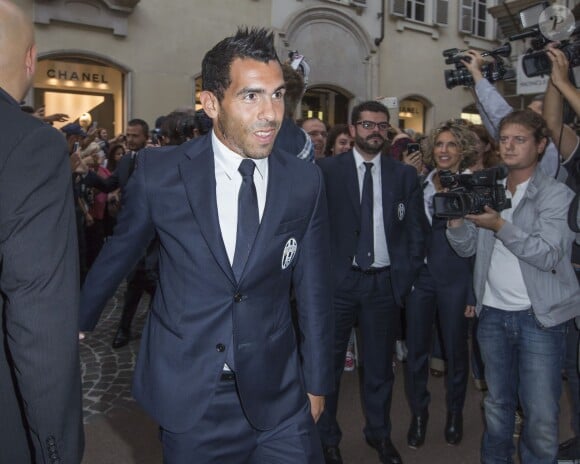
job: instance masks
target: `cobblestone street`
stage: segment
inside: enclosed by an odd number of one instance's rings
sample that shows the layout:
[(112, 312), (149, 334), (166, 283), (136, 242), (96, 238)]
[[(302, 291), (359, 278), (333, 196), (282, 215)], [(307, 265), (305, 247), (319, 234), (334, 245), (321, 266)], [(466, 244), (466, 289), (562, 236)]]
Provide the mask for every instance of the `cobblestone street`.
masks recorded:
[(131, 395), (131, 382), (140, 340), (140, 334), (146, 318), (149, 299), (147, 295), (143, 297), (133, 323), (133, 338), (128, 346), (115, 350), (111, 348), (112, 339), (116, 331), (121, 313), (125, 283), (123, 283), (114, 296), (108, 303), (94, 332), (87, 334), (85, 340), (81, 341), (81, 361), (83, 384), (83, 402), (85, 423), (89, 423), (96, 414), (108, 414), (113, 408), (132, 409), (135, 403)]

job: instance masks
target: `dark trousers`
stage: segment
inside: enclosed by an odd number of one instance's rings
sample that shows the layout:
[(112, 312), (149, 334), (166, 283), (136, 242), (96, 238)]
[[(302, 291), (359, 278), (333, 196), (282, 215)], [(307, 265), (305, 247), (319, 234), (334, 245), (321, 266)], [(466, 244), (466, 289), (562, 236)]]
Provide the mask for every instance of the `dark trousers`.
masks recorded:
[(365, 436), (370, 439), (380, 439), (390, 437), (391, 428), (390, 411), (394, 378), (392, 362), (396, 336), (399, 331), (400, 317), (400, 309), (394, 302), (389, 271), (373, 274), (365, 274), (359, 271), (351, 270), (339, 287), (334, 296), (335, 326), (334, 361), (336, 387), (334, 392), (326, 397), (325, 410), (317, 424), (323, 445), (338, 445), (342, 435), (336, 417), (340, 381), (343, 370), (346, 350), (352, 327), (357, 319), (362, 347), (363, 380), (362, 391), (363, 407), (366, 419)]
[(467, 287), (451, 283), (446, 285), (435, 282), (427, 266), (423, 266), (413, 290), (407, 299), (407, 345), (408, 351), (406, 389), (412, 415), (421, 415), (427, 412), (430, 399), (430, 395), (427, 389), (429, 359), (431, 344), (432, 327), (437, 316), (447, 365), (447, 388), (446, 403), (449, 412), (461, 412), (464, 405), (468, 375), (468, 357), (467, 334), (468, 324), (464, 314), (467, 298)]
[(125, 294), (125, 299), (121, 318), (120, 327), (127, 330), (130, 329), (131, 324), (136, 312), (141, 298), (146, 291), (152, 299), (156, 289), (156, 280), (151, 274), (151, 272), (144, 269), (136, 269), (127, 277), (127, 288)]
[(266, 431), (255, 430), (246, 419), (236, 390), (235, 381), (222, 381), (217, 384), (217, 389), (208, 409), (200, 421), (191, 429), (183, 433), (177, 433), (162, 429), (160, 435), (163, 448), (164, 464), (320, 464), (324, 462), (319, 438), (311, 415), (308, 401), (306, 396), (304, 406), (292, 416), (284, 420), (273, 429)]

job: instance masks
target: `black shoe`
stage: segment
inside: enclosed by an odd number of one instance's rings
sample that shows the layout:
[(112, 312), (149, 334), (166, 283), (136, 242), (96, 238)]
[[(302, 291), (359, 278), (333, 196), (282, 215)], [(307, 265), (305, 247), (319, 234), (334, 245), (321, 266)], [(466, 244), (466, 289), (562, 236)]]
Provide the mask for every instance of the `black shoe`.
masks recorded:
[(376, 449), (379, 455), (380, 462), (383, 464), (402, 464), (402, 460), (400, 455), (394, 446), (389, 438), (385, 438), (378, 440), (372, 440), (368, 438), (366, 440), (368, 444), (372, 447)]
[(126, 329), (121, 327), (119, 327), (112, 343), (112, 348), (117, 349), (127, 345), (129, 343), (130, 339), (130, 329)]
[(450, 445), (456, 445), (460, 443), (462, 439), (463, 435), (463, 418), (461, 412), (451, 412), (447, 414), (447, 419), (445, 427), (445, 438), (446, 442)]
[(557, 457), (559, 462), (573, 462), (580, 459), (580, 437), (575, 437), (560, 444), (558, 449), (558, 453)]
[(412, 419), (407, 436), (407, 442), (409, 447), (415, 449), (419, 448), (424, 444), (425, 438), (428, 419), (428, 414), (427, 413), (417, 416), (413, 416)]
[(341, 456), (340, 451), (338, 446), (329, 446), (323, 445), (323, 452), (325, 464), (344, 464)]

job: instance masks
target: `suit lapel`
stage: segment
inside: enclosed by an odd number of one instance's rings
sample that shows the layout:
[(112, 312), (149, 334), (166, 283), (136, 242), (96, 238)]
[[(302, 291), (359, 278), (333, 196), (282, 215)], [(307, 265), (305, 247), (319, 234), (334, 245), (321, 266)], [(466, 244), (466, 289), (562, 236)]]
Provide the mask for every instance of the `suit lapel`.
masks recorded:
[(179, 166), (181, 177), (185, 187), (191, 210), (205, 240), (219, 266), (230, 280), (235, 284), (235, 280), (223, 240), (218, 218), (214, 158), (211, 146), (211, 139), (208, 135), (203, 143), (194, 145), (199, 149), (191, 153), (186, 152), (186, 156)]
[(393, 187), (397, 181), (396, 177), (393, 173), (393, 169), (389, 169), (389, 164), (390, 160), (385, 155), (381, 155), (381, 173), (382, 195), (383, 218), (385, 233), (388, 237), (388, 234), (393, 217), (394, 200), (393, 195)]
[(361, 197), (358, 176), (356, 164), (354, 158), (353, 152), (349, 150), (342, 158), (343, 168), (342, 170), (344, 178), (344, 184), (347, 190), (347, 194), (351, 202), (351, 205), (355, 213), (356, 223), (360, 224)]

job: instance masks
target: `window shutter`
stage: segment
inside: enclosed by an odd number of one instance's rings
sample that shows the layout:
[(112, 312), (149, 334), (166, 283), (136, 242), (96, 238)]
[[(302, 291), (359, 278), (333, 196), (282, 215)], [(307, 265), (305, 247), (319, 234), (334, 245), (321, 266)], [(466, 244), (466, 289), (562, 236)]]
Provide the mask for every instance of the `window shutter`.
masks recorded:
[(434, 19), (434, 23), (441, 26), (448, 26), (448, 0), (436, 0), (435, 4)]
[(459, 23), (458, 27), (460, 32), (471, 34), (473, 30), (473, 5), (472, 0), (461, 0), (459, 6)]
[(404, 17), (406, 16), (406, 0), (391, 0), (390, 5), (390, 13), (391, 15)]

